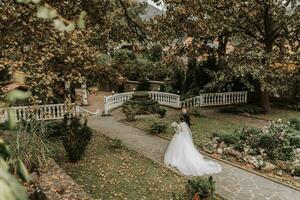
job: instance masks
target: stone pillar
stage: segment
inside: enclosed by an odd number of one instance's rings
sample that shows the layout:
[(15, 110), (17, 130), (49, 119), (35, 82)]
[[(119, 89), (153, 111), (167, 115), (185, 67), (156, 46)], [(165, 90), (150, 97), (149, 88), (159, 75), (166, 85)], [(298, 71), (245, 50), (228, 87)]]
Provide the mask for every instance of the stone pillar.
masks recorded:
[(104, 100), (104, 114), (107, 115), (109, 110), (108, 111), (107, 98), (105, 95)]
[(86, 105), (84, 106), (88, 105), (88, 99), (87, 86), (85, 81), (81, 86), (82, 94), (82, 105)]

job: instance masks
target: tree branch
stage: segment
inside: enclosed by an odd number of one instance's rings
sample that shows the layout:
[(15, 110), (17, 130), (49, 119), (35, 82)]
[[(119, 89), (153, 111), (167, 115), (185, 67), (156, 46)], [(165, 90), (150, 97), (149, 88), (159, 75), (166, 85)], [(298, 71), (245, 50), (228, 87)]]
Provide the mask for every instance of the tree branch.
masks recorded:
[[(127, 8), (124, 2), (122, 1), (124, 0), (118, 0), (122, 7), (128, 24), (131, 29), (139, 38), (139, 39), (143, 41), (143, 40), (147, 39), (147, 36), (143, 29), (136, 21), (131, 18), (127, 10)], [(138, 34), (141, 33), (142, 35)]]

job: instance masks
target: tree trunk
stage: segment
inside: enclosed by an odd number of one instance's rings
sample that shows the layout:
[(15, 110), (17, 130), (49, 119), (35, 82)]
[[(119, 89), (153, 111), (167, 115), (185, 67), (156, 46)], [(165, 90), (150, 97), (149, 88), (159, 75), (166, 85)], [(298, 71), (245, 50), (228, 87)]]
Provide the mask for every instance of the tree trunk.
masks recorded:
[[(268, 93), (267, 89), (262, 89), (261, 87), (260, 96), (260, 102), (261, 108), (262, 108), (264, 113), (269, 113), (271, 108), (270, 105), (270, 100), (269, 91)], [(266, 42), (265, 51), (266, 54), (271, 54), (273, 50), (273, 46), (272, 41), (268, 40), (271, 42)], [(265, 64), (267, 64), (266, 62)]]
[(270, 97), (268, 91), (264, 90), (262, 91), (260, 91), (260, 100), (261, 108), (262, 108), (264, 113), (269, 113), (270, 111)]

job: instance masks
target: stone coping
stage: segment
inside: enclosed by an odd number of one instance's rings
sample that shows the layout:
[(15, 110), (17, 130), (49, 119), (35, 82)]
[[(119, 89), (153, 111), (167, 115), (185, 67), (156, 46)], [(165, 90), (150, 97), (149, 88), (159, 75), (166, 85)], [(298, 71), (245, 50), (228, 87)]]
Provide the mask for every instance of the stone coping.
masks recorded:
[(46, 196), (49, 200), (93, 200), (93, 198), (88, 195), (66, 172), (52, 159), (50, 159), (48, 165), (46, 169), (41, 170), (41, 176), (40, 176), (38, 181)]

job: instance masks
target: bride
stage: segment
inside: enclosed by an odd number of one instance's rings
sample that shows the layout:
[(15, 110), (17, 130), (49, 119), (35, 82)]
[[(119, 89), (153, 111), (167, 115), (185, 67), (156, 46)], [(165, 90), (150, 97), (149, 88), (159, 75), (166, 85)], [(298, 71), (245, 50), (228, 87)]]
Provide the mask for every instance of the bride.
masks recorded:
[(176, 133), (173, 137), (169, 145), (165, 154), (164, 160), (165, 164), (169, 165), (176, 168), (183, 174), (187, 176), (201, 176), (205, 174), (213, 174), (221, 172), (221, 166), (218, 164), (212, 161), (205, 160), (201, 154), (198, 151), (194, 145), (191, 131), (184, 119), (180, 117), (180, 124), (178, 124), (176, 129)]

